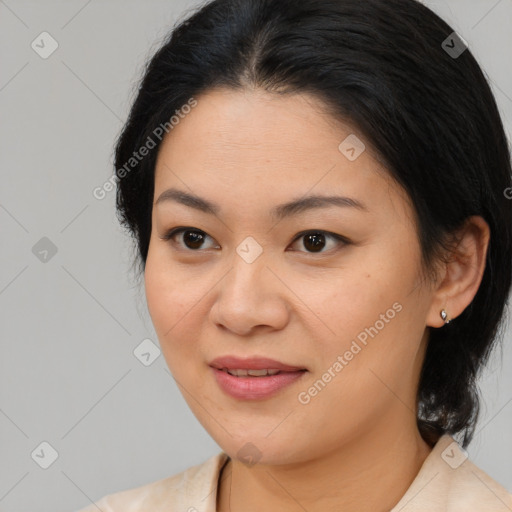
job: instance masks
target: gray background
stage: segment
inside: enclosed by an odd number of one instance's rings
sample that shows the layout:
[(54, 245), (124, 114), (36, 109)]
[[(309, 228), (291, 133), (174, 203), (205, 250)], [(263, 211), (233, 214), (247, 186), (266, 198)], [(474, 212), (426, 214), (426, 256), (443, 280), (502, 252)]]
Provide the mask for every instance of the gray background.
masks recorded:
[[(77, 510), (104, 495), (160, 479), (197, 464), (220, 450), (191, 414), (161, 356), (145, 367), (132, 351), (147, 337), (158, 343), (146, 308), (143, 290), (130, 272), (132, 244), (118, 225), (114, 211), (114, 191), (101, 201), (94, 198), (91, 191), (111, 176), (112, 144), (124, 121), (145, 59), (153, 52), (174, 22), (192, 9), (197, 2), (94, 0), (52, 1), (0, 0), (0, 173), (0, 225), (2, 244), (0, 255), (0, 327), (1, 331), (0, 382), (0, 511), (49, 512)], [(488, 74), (510, 136), (512, 115), (511, 29), (512, 0), (449, 0), (425, 2), (461, 33)], [(511, 491), (512, 487), (512, 336), (509, 324), (503, 354), (497, 353), (481, 381), (485, 404), (477, 435), (468, 452), (476, 463)], [(51, 56), (44, 60), (30, 46), (43, 31), (48, 31), (60, 46)], [(45, 236), (57, 247), (57, 253), (39, 254), (32, 247)], [(50, 450), (38, 446), (46, 440), (59, 454), (48, 470), (39, 466), (50, 460)]]

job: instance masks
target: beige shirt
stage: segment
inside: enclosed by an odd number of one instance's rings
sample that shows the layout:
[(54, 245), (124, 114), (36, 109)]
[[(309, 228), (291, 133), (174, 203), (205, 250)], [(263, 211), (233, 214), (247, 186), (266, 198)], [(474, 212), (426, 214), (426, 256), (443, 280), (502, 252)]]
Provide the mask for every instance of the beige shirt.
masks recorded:
[[(425, 460), (418, 474), (400, 501), (390, 512), (512, 512), (512, 496), (504, 488), (471, 462), (453, 439), (446, 435), (441, 437)], [(135, 488), (108, 495), (78, 512), (215, 512), (216, 506), (217, 485), (220, 471), (228, 459), (228, 455), (222, 452), (197, 465), (189, 468), (182, 473)]]

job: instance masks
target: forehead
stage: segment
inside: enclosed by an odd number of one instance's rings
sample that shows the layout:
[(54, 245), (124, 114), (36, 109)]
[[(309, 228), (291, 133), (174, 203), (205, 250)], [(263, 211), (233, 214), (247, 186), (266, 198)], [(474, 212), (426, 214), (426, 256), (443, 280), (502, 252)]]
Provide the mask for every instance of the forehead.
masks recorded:
[(400, 192), (387, 171), (375, 157), (372, 149), (366, 142), (364, 151), (354, 160), (349, 160), (340, 150), (340, 144), (349, 137), (355, 136), (364, 141), (363, 136), (351, 126), (329, 115), (327, 107), (315, 97), (304, 94), (279, 95), (256, 90), (235, 90), (217, 89), (197, 97), (197, 104), (165, 137), (159, 150), (155, 173), (155, 198), (165, 189), (173, 186), (202, 192), (203, 197), (214, 197), (217, 191), (223, 199), (234, 193), (247, 199), (275, 197), (275, 203), (311, 192), (319, 193), (334, 192), (347, 196), (364, 194), (368, 203), (379, 201), (383, 193)]
[[(318, 158), (320, 151), (330, 147), (336, 149), (343, 134), (347, 135), (353, 132), (353, 128), (330, 115), (327, 106), (315, 97), (307, 94), (284, 94), (270, 93), (259, 90), (245, 90), (215, 89), (200, 96), (197, 100), (197, 106), (176, 125), (165, 138), (163, 145), (178, 144), (183, 151), (195, 149), (189, 156), (194, 156), (197, 150), (214, 152), (219, 151), (225, 156), (235, 155), (240, 157), (242, 153), (261, 153), (265, 150), (277, 154), (281, 151), (285, 152), (293, 147), (300, 154), (307, 154), (310, 160)], [(287, 158), (292, 158), (295, 152), (282, 155)]]

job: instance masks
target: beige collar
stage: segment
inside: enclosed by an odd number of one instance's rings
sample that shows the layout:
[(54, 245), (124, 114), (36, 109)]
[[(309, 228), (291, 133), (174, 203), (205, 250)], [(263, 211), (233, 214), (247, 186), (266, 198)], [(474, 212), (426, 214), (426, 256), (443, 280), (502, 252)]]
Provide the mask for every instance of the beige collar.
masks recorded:
[[(472, 463), (451, 436), (445, 434), (438, 441), (424, 462), (413, 482), (402, 498), (390, 512), (471, 512), (475, 511), (512, 512), (512, 496), (505, 489)], [(186, 507), (194, 507), (197, 512), (215, 512), (218, 477), (222, 468), (229, 459), (226, 453), (222, 452), (203, 463), (196, 475), (205, 484), (198, 487), (198, 481), (194, 478), (189, 479), (183, 494), (184, 501), (182, 510), (190, 510)]]
[[(449, 435), (444, 435), (438, 441), (424, 462), (412, 483), (402, 498), (390, 512), (512, 512), (512, 496), (504, 488), (476, 466), (467, 458), (466, 454)], [(215, 512), (219, 473), (230, 457), (225, 453), (221, 452), (202, 463), (189, 468), (181, 473), (140, 487), (104, 497), (96, 506), (79, 512), (97, 512), (97, 507), (106, 512), (166, 512), (173, 510), (187, 512)]]

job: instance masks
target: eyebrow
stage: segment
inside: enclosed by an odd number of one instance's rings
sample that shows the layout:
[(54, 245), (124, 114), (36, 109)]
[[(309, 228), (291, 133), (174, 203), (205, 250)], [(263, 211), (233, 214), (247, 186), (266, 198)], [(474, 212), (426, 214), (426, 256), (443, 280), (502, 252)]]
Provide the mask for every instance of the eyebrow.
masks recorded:
[[(308, 210), (328, 207), (332, 206), (341, 207), (352, 207), (367, 212), (370, 210), (361, 202), (355, 199), (343, 196), (333, 196), (313, 195), (297, 199), (276, 206), (271, 209), (270, 213), (273, 218), (280, 220), (287, 217), (301, 213)], [(171, 188), (163, 191), (155, 202), (155, 206), (164, 202), (169, 201), (175, 202), (211, 215), (218, 215), (220, 212), (220, 207), (212, 202), (193, 194), (175, 188)]]

